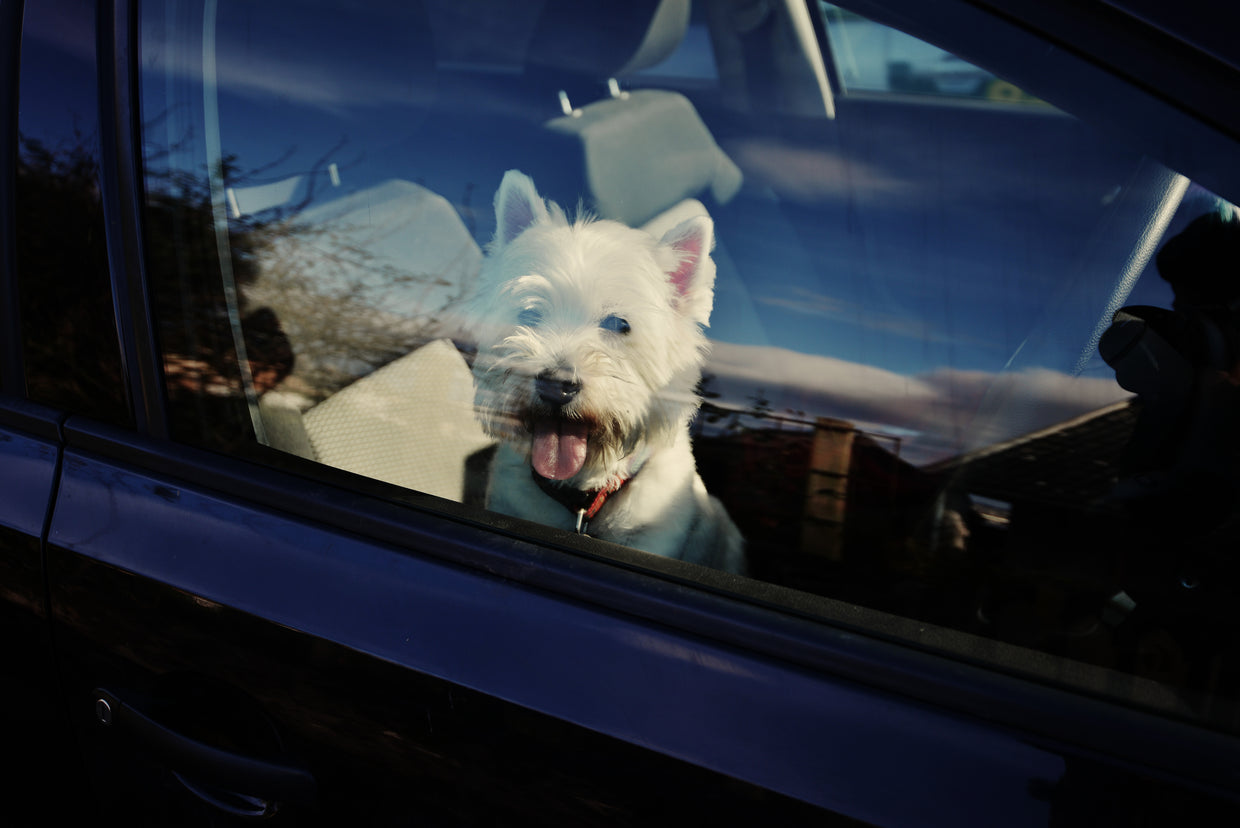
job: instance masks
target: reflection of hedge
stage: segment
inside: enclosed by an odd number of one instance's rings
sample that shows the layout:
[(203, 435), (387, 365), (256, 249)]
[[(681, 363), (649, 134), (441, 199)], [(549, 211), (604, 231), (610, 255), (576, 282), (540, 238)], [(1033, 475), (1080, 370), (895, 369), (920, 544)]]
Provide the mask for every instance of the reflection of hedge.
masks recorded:
[[(167, 381), (173, 433), (181, 439), (220, 448), (236, 448), (254, 439), (248, 409), (245, 403), (219, 263), (210, 186), (204, 169), (199, 175), (183, 171), (147, 168), (146, 261), (159, 339), (168, 368)], [(239, 288), (253, 280), (254, 249), (265, 230), (265, 224), (245, 219), (229, 223), (233, 276)], [(233, 164), (230, 158), (224, 162), (224, 180), (234, 176)]]
[[(298, 218), (306, 204), (228, 220), (231, 261), (251, 375), (260, 394), (296, 370), (297, 390), (319, 399), (415, 348), (424, 340), (429, 319), (406, 320), (392, 318), (384, 309), (386, 291), (435, 284), (432, 277), (377, 263), (348, 227), (332, 223), (312, 223)], [(168, 372), (169, 390), (178, 418), (174, 425), (185, 439), (207, 442), (222, 448), (253, 440), (219, 266), (210, 184), (205, 171), (159, 170), (148, 173), (147, 252)], [(227, 157), (220, 178), (230, 186), (241, 186), (248, 180)], [(366, 272), (369, 281), (324, 278), (324, 274), (344, 274)]]
[[(71, 148), (54, 148), (21, 136), (17, 178), (17, 264), (27, 385), (32, 400), (115, 423), (132, 423), (118, 337), (115, 329), (96, 139), (81, 135)], [(376, 265), (366, 250), (352, 243), (348, 228), (299, 222), (299, 204), (290, 210), (228, 219), (232, 269), (251, 372), (261, 392), (289, 374), (295, 361), (286, 331), (294, 329), (314, 353), (304, 372), (310, 393), (322, 397), (352, 379), (375, 369), (419, 345), (432, 319), (398, 320), (384, 314), (384, 291), (436, 285), (434, 277)], [(174, 436), (187, 441), (222, 448), (237, 448), (253, 440), (220, 267), (210, 181), (206, 170), (189, 171), (160, 166), (160, 157), (146, 158), (145, 263)], [(364, 270), (373, 280), (368, 286), (342, 281), (343, 287), (328, 288), (304, 274), (309, 260), (319, 269)], [(250, 300), (261, 270), (265, 294), (278, 296), (281, 313)], [(225, 158), (219, 178), (231, 186), (247, 182), (232, 158)]]
[(20, 136), (16, 183), (16, 246), (22, 334), (27, 386), (31, 399), (59, 408), (117, 423), (131, 423), (116, 331), (114, 326), (96, 143), (93, 137), (79, 136), (78, 143), (67, 149), (51, 149), (36, 140)]
[[(257, 280), (244, 294), (251, 303), (273, 309), (298, 351), (297, 377), (300, 390), (320, 399), (421, 345), (435, 321), (433, 316), (409, 320), (386, 309), (392, 291), (426, 291), (443, 285), (434, 275), (408, 272), (380, 261), (356, 239), (362, 230), (337, 221), (317, 225), (285, 220), (263, 233)], [(355, 277), (364, 272), (365, 280)]]

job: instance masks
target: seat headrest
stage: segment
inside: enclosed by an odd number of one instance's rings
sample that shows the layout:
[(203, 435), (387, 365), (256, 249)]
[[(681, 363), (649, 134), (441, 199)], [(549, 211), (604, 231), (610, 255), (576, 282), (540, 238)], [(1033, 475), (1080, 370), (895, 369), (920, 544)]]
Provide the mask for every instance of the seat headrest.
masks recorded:
[(725, 203), (741, 188), (743, 174), (716, 142), (688, 99), (677, 93), (660, 90), (636, 90), (622, 99), (607, 98), (590, 104), (573, 116), (556, 117), (545, 125), (550, 132), (568, 139), (559, 157), (583, 160), (588, 191), (592, 196), (591, 207), (599, 216), (638, 226), (674, 204), (709, 191), (717, 202)]

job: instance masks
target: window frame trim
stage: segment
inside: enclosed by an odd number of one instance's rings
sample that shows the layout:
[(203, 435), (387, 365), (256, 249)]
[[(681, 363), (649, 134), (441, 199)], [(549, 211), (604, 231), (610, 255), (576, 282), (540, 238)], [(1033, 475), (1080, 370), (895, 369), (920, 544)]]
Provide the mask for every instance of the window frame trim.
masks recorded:
[(101, 154), (100, 167), (101, 199), (104, 213), (107, 256), (111, 273), (113, 308), (121, 350), (122, 369), (128, 381), (130, 406), (137, 430), (162, 441), (170, 435), (161, 358), (153, 326), (153, 305), (150, 299), (149, 278), (144, 256), (143, 213), (145, 194), (141, 176), (141, 110), (138, 86), (140, 63), (138, 53), (138, 4), (129, 0), (112, 0), (99, 3), (96, 22), (96, 46)]
[(0, 88), (0, 392), (22, 397), (26, 391), (19, 310), (20, 304), (19, 284), (16, 275), (16, 184), (18, 153), (18, 133), (17, 120), (20, 89), (22, 26), (24, 11), (24, 0), (0, 0), (0, 76), (4, 81)]
[[(1071, 114), (1088, 112), (1090, 125), (1126, 139), (1135, 148), (1222, 197), (1240, 204), (1240, 160), (1236, 151), (1240, 137), (1240, 110), (1229, 104), (1240, 81), (1240, 70), (1130, 15), (1100, 3), (1078, 3), (1071, 0), (940, 0), (932, 17), (917, 0), (842, 0), (843, 6), (863, 16), (926, 41), (1017, 85), (1022, 89)], [(1153, 67), (1173, 67), (1173, 72), (1159, 75)], [(1028, 60), (1037, 60), (1034, 70), (1028, 68)]]

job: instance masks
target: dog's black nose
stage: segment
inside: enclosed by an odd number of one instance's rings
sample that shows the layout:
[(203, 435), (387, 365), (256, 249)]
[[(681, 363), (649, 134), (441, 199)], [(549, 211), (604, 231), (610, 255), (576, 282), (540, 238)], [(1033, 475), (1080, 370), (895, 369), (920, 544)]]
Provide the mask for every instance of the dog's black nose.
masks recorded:
[(538, 375), (535, 380), (535, 391), (542, 400), (552, 406), (561, 407), (571, 402), (581, 390), (582, 384), (565, 371), (549, 371)]

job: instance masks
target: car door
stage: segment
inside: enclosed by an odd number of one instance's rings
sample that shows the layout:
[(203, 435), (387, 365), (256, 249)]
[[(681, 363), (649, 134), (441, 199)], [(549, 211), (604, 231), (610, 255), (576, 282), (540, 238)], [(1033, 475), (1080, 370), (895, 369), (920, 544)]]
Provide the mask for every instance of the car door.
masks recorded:
[[(355, 278), (359, 269), (392, 274), (366, 230), (381, 227), (382, 194), (431, 211), (445, 192), (461, 223), (485, 240), (487, 211), (457, 173), (500, 144), (551, 166), (571, 160), (563, 145), (506, 108), (525, 103), (515, 70), (494, 52), (495, 34), (519, 31), (498, 5), (485, 16), (454, 19), (453, 7), (413, 4), (246, 9), (245, 4), (62, 3), (26, 7), (22, 62), (24, 100), (71, 77), (97, 122), (98, 143), (62, 116), (55, 141), (25, 145), (27, 170), (44, 160), (50, 212), (23, 211), (35, 198), (17, 193), (30, 237), (56, 240), (56, 219), (85, 215), (77, 266), (47, 265), (50, 242), (16, 262), (25, 337), (22, 384), (6, 382), (6, 393), (35, 401), (7, 404), (8, 457), (26, 458), (0, 472), (23, 495), (0, 512), (19, 539), (5, 554), (6, 611), (25, 601), (24, 629), (54, 639), (62, 708), (73, 725), (92, 801), (107, 819), (142, 824), (210, 824), (249, 819), (334, 823), (745, 824), (1041, 824), (1095, 813), (1132, 817), (1153, 808), (1208, 817), (1234, 802), (1234, 739), (1216, 719), (1194, 720), (1148, 682), (917, 616), (906, 599), (914, 580), (849, 569), (852, 535), (808, 532), (809, 559), (788, 543), (786, 524), (758, 537), (761, 582), (488, 513), (477, 506), (313, 459), (323, 442), (284, 439), (311, 411), (274, 394), (303, 394), (323, 406), (408, 345), (368, 313), (404, 298)], [(742, 280), (766, 262), (823, 255), (806, 237), (805, 201), (770, 199), (780, 181), (714, 208), (725, 226), (730, 207), (780, 208), (759, 214), (788, 239), (787, 259), (744, 245), (744, 227), (725, 243)], [(745, 417), (776, 421), (760, 397), (716, 447), (739, 446), (747, 465), (765, 444)], [(312, 212), (326, 188), (354, 186), (365, 214)], [(708, 92), (694, 100), (725, 146), (730, 116)], [(359, 324), (361, 337), (309, 338), (340, 319)], [(758, 110), (761, 117), (794, 130), (803, 114)], [(255, 298), (284, 300), (274, 325)], [(25, 660), (47, 657), (47, 642), (34, 636)], [(291, 309), (308, 296), (311, 309), (296, 329)], [(491, 37), (447, 39), (483, 23)], [(770, 80), (758, 47), (752, 81)], [(28, 137), (40, 116), (34, 108), (18, 123)], [(410, 169), (390, 188), (382, 166)], [(963, 599), (950, 614), (972, 616), (980, 607)], [(346, 123), (358, 153), (332, 135)], [(260, 155), (293, 139), (288, 157)], [(425, 100), (428, 71), (440, 97)]]
[[(208, 824), (278, 815), (281, 820), (595, 823), (638, 818), (670, 821), (692, 801), (694, 813), (758, 809), (817, 821), (820, 810), (692, 763), (701, 731), (641, 702), (652, 670), (691, 700), (720, 696), (714, 681), (699, 685), (698, 644), (639, 621), (655, 595), (615, 580), (616, 605), (600, 613), (563, 594), (584, 593), (579, 565), (544, 570), (557, 588), (510, 581), (546, 553), (542, 548), (421, 511), (422, 496), (368, 501), (366, 481), (346, 476), (331, 484), (171, 443), (148, 325), (132, 154), (134, 102), (126, 97), (133, 43), (125, 39), (133, 7), (65, 3), (24, 10), (21, 171), (31, 179), (15, 199), (29, 247), (19, 247), (11, 284), (21, 289), (26, 355), (14, 389), (54, 404), (59, 411), (14, 402), (10, 419), (31, 435), (14, 432), (6, 478), (23, 497), (5, 500), (24, 536), (6, 557), (6, 606), (24, 606), (32, 616), (13, 631), (29, 652), (29, 693), (40, 694), (35, 659), (48, 660), (44, 606), (51, 605), (64, 703), (89, 774), (87, 809), (107, 819), (140, 824)], [(722, 694), (718, 718), (773, 679), (721, 649), (709, 675), (736, 675), (751, 687), (739, 697)], [(668, 723), (680, 748), (669, 754), (641, 747), (653, 716)], [(33, 105), (53, 87), (64, 110), (49, 114)], [(60, 249), (54, 241), (66, 221), (77, 233)], [(39, 324), (71, 319), (54, 339)], [(49, 741), (63, 772), (66, 745)], [(41, 720), (23, 726), (49, 736)], [(800, 706), (816, 701), (807, 685)], [(45, 511), (55, 484), (55, 514)]]
[[(4, 784), (4, 799), (16, 824), (31, 824), (48, 813), (35, 803), (45, 802), (60, 783), (74, 783), (73, 761), (65, 761), (62, 774), (51, 773), (73, 742), (58, 704), (42, 565), (41, 537), (53, 494), (59, 458), (57, 433), (58, 417), (52, 411), (5, 397), (0, 430), (0, 510), (0, 591), (0, 627), (5, 631), (3, 656), (6, 667), (3, 684), (7, 754), (12, 758), (23, 757)], [(48, 775), (60, 777), (55, 783)]]

